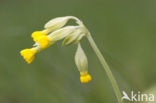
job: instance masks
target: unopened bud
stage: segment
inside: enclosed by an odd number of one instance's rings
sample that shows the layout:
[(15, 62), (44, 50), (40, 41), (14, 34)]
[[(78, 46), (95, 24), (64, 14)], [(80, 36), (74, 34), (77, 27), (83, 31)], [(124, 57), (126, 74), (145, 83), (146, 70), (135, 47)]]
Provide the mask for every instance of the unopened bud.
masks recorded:
[(44, 27), (46, 29), (50, 29), (48, 30), (52, 31), (56, 30), (62, 27), (67, 23), (70, 18), (71, 20), (71, 17), (69, 16), (65, 16), (67, 17), (58, 17), (51, 20), (47, 23), (46, 23)]
[(80, 30), (78, 30), (80, 29), (76, 30), (66, 37), (63, 42), (62, 45), (69, 45), (73, 43), (78, 43), (85, 34)]
[(75, 62), (77, 67), (80, 72), (87, 72), (88, 70), (88, 63), (87, 58), (83, 50), (84, 49), (82, 49), (80, 44), (78, 44), (78, 46), (75, 56)]
[(49, 38), (53, 41), (57, 41), (61, 39), (62, 39), (68, 35), (69, 35), (73, 32), (75, 31), (78, 26), (67, 26), (65, 27), (55, 31), (48, 35)]

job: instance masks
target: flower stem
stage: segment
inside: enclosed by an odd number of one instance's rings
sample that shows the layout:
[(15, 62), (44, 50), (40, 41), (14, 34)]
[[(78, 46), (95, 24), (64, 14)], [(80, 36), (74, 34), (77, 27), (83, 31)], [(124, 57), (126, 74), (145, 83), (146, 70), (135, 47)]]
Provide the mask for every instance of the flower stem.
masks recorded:
[(115, 79), (108, 65), (100, 51), (97, 46), (92, 37), (90, 33), (87, 35), (87, 38), (91, 46), (98, 57), (102, 65), (108, 76), (110, 80), (115, 93), (119, 103), (122, 103), (121, 96), (121, 94), (119, 88)]

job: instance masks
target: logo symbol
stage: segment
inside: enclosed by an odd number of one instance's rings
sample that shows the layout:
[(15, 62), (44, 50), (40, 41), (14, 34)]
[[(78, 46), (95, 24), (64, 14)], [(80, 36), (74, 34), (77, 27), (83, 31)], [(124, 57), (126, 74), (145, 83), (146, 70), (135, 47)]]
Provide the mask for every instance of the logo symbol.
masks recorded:
[(130, 101), (130, 99), (125, 91), (121, 92), (123, 93), (122, 101), (125, 99)]

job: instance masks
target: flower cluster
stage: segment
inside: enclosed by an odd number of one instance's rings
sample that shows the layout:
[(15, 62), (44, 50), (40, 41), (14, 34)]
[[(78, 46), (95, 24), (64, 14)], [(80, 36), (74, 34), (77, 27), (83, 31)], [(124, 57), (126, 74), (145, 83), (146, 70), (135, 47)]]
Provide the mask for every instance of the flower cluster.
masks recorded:
[[(82, 38), (82, 37), (87, 35), (88, 33), (88, 31), (83, 24), (78, 18), (71, 16), (68, 16), (64, 17), (59, 17), (51, 20), (47, 23), (46, 23), (44, 27), (46, 29), (39, 31), (37, 31), (33, 32), (31, 36), (34, 42), (35, 42), (32, 48), (25, 49), (20, 52), (21, 56), (23, 56), (23, 57), (28, 64), (29, 64), (34, 60), (35, 56), (36, 53), (43, 50), (52, 45), (57, 41), (63, 39), (64, 39), (63, 43), (61, 44), (64, 45), (77, 44), (78, 46), (75, 57), (75, 62), (77, 67), (80, 72), (80, 79), (81, 83), (89, 83), (87, 82), (91, 81), (91, 77), (88, 73), (88, 63), (87, 58), (82, 48), (81, 49), (80, 41)], [(65, 26), (70, 19), (76, 20), (76, 23), (79, 25), (73, 26)]]

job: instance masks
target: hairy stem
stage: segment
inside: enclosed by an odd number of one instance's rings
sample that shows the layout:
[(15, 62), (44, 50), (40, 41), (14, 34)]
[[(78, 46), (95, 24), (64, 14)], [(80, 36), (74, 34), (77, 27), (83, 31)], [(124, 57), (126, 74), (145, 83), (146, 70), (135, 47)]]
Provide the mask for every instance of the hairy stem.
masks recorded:
[(122, 103), (121, 96), (121, 94), (119, 88), (115, 79), (108, 65), (100, 51), (96, 45), (96, 44), (93, 39), (90, 33), (87, 35), (87, 38), (91, 46), (98, 57), (102, 65), (108, 76), (110, 80), (115, 93), (119, 103)]

